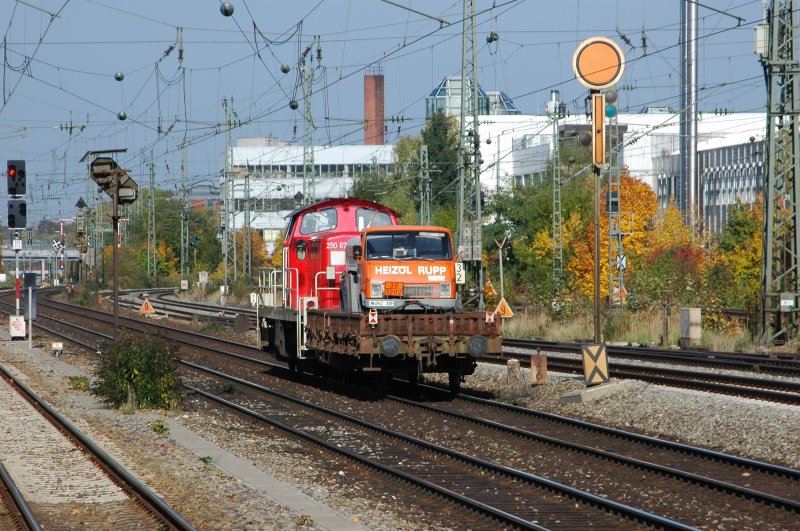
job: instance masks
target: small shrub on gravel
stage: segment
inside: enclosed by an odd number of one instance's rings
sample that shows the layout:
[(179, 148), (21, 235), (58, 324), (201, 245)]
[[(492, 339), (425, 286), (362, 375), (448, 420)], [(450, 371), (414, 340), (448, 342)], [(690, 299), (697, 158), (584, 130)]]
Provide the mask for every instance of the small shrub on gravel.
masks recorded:
[(68, 380), (72, 389), (80, 391), (89, 391), (91, 386), (89, 378), (82, 376), (69, 376)]
[(177, 344), (160, 336), (154, 335), (134, 336), (124, 331), (117, 342), (101, 345), (101, 363), (97, 373), (97, 380), (91, 391), (108, 405), (117, 408), (124, 406), (145, 409), (152, 408), (169, 409), (177, 404), (181, 397), (180, 382), (176, 374), (176, 360)]
[(164, 420), (159, 419), (148, 423), (148, 427), (157, 435), (164, 435), (169, 433), (169, 429)]

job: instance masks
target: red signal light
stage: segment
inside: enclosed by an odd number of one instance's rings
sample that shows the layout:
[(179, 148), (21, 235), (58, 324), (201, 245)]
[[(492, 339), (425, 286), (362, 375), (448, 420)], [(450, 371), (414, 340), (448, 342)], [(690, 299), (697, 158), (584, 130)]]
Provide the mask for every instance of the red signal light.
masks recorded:
[(10, 166), (8, 169), (8, 176), (11, 177), (15, 177), (17, 173), (16, 168), (15, 166)]

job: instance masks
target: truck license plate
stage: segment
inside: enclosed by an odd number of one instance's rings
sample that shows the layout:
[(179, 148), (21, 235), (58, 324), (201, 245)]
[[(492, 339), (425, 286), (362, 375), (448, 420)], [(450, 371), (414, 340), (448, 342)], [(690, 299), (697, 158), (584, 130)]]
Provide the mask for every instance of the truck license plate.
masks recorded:
[(403, 295), (403, 282), (386, 282), (385, 287), (385, 295), (388, 296), (398, 296), (398, 297)]

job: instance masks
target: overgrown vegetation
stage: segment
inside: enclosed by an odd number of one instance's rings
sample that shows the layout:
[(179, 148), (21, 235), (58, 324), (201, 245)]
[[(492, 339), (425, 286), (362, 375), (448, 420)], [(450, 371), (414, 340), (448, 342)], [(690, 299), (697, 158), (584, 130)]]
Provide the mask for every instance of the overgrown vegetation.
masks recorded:
[(97, 380), (91, 391), (108, 405), (117, 408), (146, 409), (150, 408), (171, 409), (176, 407), (182, 395), (179, 380), (176, 374), (176, 362), (177, 344), (160, 336), (152, 335), (136, 336), (123, 332), (117, 342), (107, 343), (101, 346), (101, 363), (97, 373)]
[(89, 391), (91, 387), (90, 381), (88, 377), (82, 376), (69, 376), (68, 379), (71, 388), (78, 391)]
[(169, 429), (163, 419), (159, 419), (148, 423), (148, 427), (157, 435), (165, 435), (169, 433)]
[(93, 284), (81, 284), (70, 288), (68, 291), (68, 295), (70, 303), (89, 308), (97, 308), (101, 305), (99, 301), (100, 297), (97, 292), (97, 286)]

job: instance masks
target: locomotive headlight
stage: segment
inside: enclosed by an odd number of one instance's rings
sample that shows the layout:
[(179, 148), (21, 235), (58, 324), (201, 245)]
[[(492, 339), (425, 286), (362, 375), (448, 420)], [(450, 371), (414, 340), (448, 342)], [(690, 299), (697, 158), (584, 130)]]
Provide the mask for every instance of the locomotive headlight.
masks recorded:
[(382, 298), (384, 291), (384, 282), (370, 282), (370, 298)]
[(440, 291), (439, 296), (443, 298), (450, 298), (452, 294), (452, 287), (450, 283), (443, 283), (441, 284), (440, 285)]

